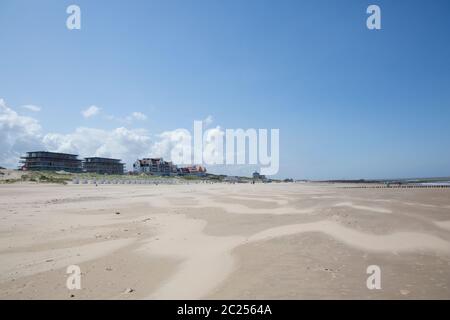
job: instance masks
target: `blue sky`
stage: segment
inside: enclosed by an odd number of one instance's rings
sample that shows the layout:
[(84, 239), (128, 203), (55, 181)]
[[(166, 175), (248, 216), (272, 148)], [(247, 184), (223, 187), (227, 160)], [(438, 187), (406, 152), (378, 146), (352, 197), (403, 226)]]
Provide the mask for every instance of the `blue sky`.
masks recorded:
[[(61, 147), (80, 127), (110, 132), (120, 127), (130, 130), (143, 129), (152, 140), (162, 132), (182, 128), (192, 130), (193, 120), (212, 116), (215, 124), (225, 128), (280, 128), (280, 177), (320, 179), (450, 176), (450, 1), (425, 1), (335, 0), (285, 1), (228, 0), (150, 1), (39, 1), (1, 0), (0, 5), (0, 96), (15, 114), (16, 124), (36, 120), (38, 127), (31, 135), (58, 134), (52, 144)], [(71, 4), (79, 4), (82, 14), (82, 29), (70, 31), (66, 28), (66, 7)], [(366, 28), (366, 8), (371, 4), (380, 5), (382, 15), (382, 30), (372, 31)], [(8, 143), (11, 152), (0, 154), (0, 164), (20, 150), (20, 143)], [(101, 109), (98, 115), (86, 118), (80, 112), (93, 105)], [(126, 121), (132, 112), (143, 113), (147, 119)], [(9, 141), (21, 134), (9, 130), (2, 133)], [(40, 106), (40, 112), (29, 111), (24, 105)]]

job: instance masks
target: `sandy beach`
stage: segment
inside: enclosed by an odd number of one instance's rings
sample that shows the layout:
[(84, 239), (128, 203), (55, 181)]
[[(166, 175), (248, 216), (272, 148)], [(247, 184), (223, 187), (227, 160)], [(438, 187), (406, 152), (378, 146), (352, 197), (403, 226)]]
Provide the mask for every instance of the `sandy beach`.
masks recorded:
[[(18, 183), (0, 185), (0, 299), (332, 299), (450, 299), (450, 189), (355, 189), (323, 184), (214, 184), (156, 185), (70, 185)], [(66, 286), (66, 267), (77, 264), (81, 269), (81, 290), (68, 290)], [(378, 265), (381, 269), (381, 290), (369, 290), (366, 285), (368, 265)]]

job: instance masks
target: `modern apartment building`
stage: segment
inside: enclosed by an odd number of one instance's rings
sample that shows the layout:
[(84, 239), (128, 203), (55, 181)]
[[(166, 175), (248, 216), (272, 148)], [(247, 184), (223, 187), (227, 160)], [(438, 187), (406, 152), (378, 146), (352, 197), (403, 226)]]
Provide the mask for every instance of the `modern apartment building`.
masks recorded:
[(177, 166), (172, 163), (173, 162), (164, 161), (163, 158), (145, 158), (143, 159), (138, 159), (133, 165), (133, 171), (136, 173), (144, 173), (156, 175), (177, 175)]
[(57, 153), (53, 152), (41, 151), (35, 151), (31, 152), (27, 152), (25, 157), (21, 157), (21, 170), (44, 171), (55, 171), (78, 172), (82, 172), (82, 161), (77, 158), (78, 156), (73, 154)]
[(113, 174), (120, 175), (124, 173), (124, 163), (122, 163), (120, 159), (116, 159), (97, 157), (90, 157), (84, 159), (83, 164), (83, 170), (88, 173), (107, 174)]

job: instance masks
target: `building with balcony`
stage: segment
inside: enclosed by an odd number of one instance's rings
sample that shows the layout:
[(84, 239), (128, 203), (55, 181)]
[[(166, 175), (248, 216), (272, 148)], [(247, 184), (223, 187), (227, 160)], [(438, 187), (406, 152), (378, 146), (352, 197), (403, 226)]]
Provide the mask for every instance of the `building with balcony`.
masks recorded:
[(164, 161), (163, 158), (145, 158), (143, 159), (138, 159), (133, 165), (133, 171), (136, 173), (144, 173), (148, 174), (165, 176), (172, 175), (176, 175), (178, 167), (169, 161)]
[(82, 161), (78, 159), (78, 155), (61, 153), (50, 152), (44, 151), (34, 151), (32, 152), (27, 152), (25, 156), (21, 158), (21, 164), (23, 164), (19, 167), (23, 170), (38, 171), (62, 171), (78, 173), (78, 172), (82, 172)]
[(96, 157), (90, 157), (84, 159), (83, 164), (83, 170), (88, 173), (107, 174), (111, 174), (120, 175), (124, 173), (124, 163), (122, 163), (120, 159), (116, 159)]

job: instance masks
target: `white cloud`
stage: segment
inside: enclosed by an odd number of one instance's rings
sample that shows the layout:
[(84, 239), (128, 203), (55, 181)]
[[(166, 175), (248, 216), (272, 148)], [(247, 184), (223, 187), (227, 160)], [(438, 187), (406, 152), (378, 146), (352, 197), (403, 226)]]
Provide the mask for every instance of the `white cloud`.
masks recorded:
[(205, 128), (209, 127), (213, 122), (213, 117), (210, 115), (209, 115), (203, 120), (203, 124)]
[(83, 116), (83, 117), (88, 118), (92, 117), (96, 115), (100, 112), (100, 108), (94, 105), (91, 106), (85, 110), (84, 110), (81, 112)]
[(4, 100), (0, 98), (0, 166), (15, 168), (19, 165), (19, 160), (21, 155), (28, 151), (40, 150), (44, 150), (56, 152), (65, 152), (77, 154), (81, 157), (96, 156), (119, 158), (126, 162), (129, 168), (137, 158), (149, 156), (153, 147), (152, 140), (147, 130), (141, 129), (129, 129), (121, 127), (109, 130), (82, 127), (76, 128), (73, 132), (68, 134), (52, 133), (43, 134), (39, 121), (31, 117), (19, 115), (16, 111), (7, 106)]
[(143, 121), (147, 120), (147, 116), (144, 114), (140, 112), (132, 112), (132, 113), (125, 117), (117, 117), (113, 115), (106, 115), (106, 119), (111, 121), (115, 121), (122, 124), (130, 124), (134, 122), (135, 121)]
[(140, 112), (132, 112), (127, 118), (127, 120), (131, 120), (130, 121), (134, 120), (145, 121), (147, 118), (148, 117), (144, 114)]
[(21, 107), (21, 108), (26, 109), (33, 112), (37, 112), (41, 111), (41, 107), (34, 105), (24, 105), (22, 106)]
[(65, 134), (49, 133), (44, 136), (43, 142), (48, 149), (52, 151), (59, 152), (74, 153), (80, 155), (80, 157), (90, 157), (95, 156), (117, 158), (121, 159), (127, 163), (129, 168), (137, 158), (149, 155), (152, 147), (152, 142), (150, 137), (146, 130), (142, 129), (127, 129), (122, 127), (111, 130), (107, 130), (81, 127), (76, 129), (73, 133)]
[(0, 98), (0, 165), (7, 167), (17, 167), (19, 158), (24, 152), (42, 148), (41, 135), (41, 127), (38, 121), (30, 117), (20, 115), (15, 111), (6, 105), (4, 100)]
[(166, 131), (162, 133), (157, 136), (158, 140), (152, 145), (151, 155), (155, 157), (162, 157), (168, 160), (172, 160), (176, 163), (182, 163), (181, 159), (177, 159), (176, 160), (177, 156), (174, 157), (174, 153), (179, 156), (189, 157), (189, 161), (191, 161), (189, 152), (182, 152), (182, 150), (187, 151), (191, 146), (191, 135), (189, 131), (185, 129), (178, 129), (170, 131)]

